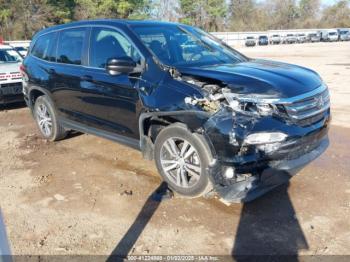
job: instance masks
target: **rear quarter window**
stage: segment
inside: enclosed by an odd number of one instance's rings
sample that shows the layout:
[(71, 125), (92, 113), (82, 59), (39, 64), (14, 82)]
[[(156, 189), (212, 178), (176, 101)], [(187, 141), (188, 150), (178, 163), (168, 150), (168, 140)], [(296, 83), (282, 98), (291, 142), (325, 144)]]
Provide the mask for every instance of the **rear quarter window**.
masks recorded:
[(31, 54), (36, 57), (47, 61), (54, 61), (56, 60), (55, 55), (56, 48), (57, 34), (56, 32), (52, 32), (39, 37), (36, 41), (31, 51)]

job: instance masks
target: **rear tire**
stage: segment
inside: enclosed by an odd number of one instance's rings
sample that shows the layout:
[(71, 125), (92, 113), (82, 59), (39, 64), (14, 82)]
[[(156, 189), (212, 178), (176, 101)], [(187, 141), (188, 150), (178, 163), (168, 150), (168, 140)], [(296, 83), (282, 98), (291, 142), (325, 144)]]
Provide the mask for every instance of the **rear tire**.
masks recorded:
[(34, 109), (34, 117), (36, 121), (37, 125), (42, 136), (46, 139), (50, 141), (57, 141), (63, 139), (67, 135), (67, 131), (61, 126), (57, 120), (56, 112), (49, 98), (45, 95), (44, 95), (37, 98), (35, 102)]
[(205, 140), (200, 135), (191, 133), (186, 127), (185, 125), (176, 123), (164, 128), (157, 137), (155, 143), (155, 160), (158, 171), (164, 180), (173, 191), (183, 196), (192, 198), (204, 195), (212, 190), (212, 185), (210, 181), (206, 170), (209, 165), (212, 158), (210, 150)]

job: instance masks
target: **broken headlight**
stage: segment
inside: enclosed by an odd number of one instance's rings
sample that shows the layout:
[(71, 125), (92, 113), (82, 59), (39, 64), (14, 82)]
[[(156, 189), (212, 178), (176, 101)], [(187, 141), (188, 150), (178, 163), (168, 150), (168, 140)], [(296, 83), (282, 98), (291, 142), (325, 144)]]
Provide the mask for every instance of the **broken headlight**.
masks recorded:
[(277, 107), (273, 104), (261, 103), (258, 101), (254, 99), (241, 98), (231, 93), (222, 92), (227, 102), (229, 107), (233, 110), (237, 112), (237, 111), (243, 113), (251, 114), (259, 116), (268, 116), (272, 115), (277, 112)]
[(270, 104), (259, 103), (247, 102), (240, 102), (241, 104), (241, 106), (245, 112), (249, 112), (260, 115), (261, 116), (268, 116), (273, 115), (276, 111), (276, 109), (274, 105)]

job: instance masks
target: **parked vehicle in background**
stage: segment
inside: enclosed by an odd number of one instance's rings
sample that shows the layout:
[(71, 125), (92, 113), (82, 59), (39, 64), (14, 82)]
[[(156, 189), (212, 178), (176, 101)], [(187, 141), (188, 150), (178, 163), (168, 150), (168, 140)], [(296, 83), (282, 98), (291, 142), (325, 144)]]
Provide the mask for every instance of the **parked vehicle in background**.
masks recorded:
[(297, 42), (300, 43), (305, 43), (306, 41), (306, 35), (303, 33), (299, 34), (297, 34)]
[(258, 44), (261, 45), (267, 45), (269, 44), (268, 37), (265, 35), (261, 35), (260, 37), (259, 35)]
[(335, 31), (329, 31), (327, 37), (327, 41), (334, 42), (339, 40), (339, 36), (337, 30), (333, 30)]
[(23, 101), (22, 86), (22, 76), (20, 70), (20, 65), (23, 59), (17, 51), (11, 47), (6, 45), (0, 45), (0, 104), (6, 104), (18, 102)]
[(270, 39), (270, 43), (273, 44), (280, 44), (281, 42), (281, 36), (279, 34), (275, 34), (271, 36)]
[(287, 34), (284, 39), (284, 43), (288, 44), (292, 44), (297, 42), (297, 39), (295, 35), (293, 34)]
[(256, 38), (253, 36), (248, 36), (245, 41), (245, 45), (248, 47), (255, 46), (256, 44)]
[(16, 47), (13, 47), (23, 58), (27, 55), (28, 49), (24, 47), (18, 46), (14, 46)]
[(322, 154), (328, 146), (328, 132), (330, 117), (330, 102), (328, 88), (316, 72), (299, 66), (279, 62), (248, 58), (200, 29), (183, 24), (151, 21), (107, 20), (77, 22), (48, 28), (38, 33), (34, 38), (30, 51), (21, 68), (25, 79), (24, 89), (25, 99), (43, 137), (51, 141), (62, 140), (70, 129), (96, 135), (128, 145), (141, 151), (147, 159), (154, 159), (160, 175), (172, 190), (183, 196), (193, 197), (218, 195), (224, 202), (247, 202), (290, 180), (299, 170)]
[(307, 37), (307, 41), (310, 42), (314, 43), (315, 42), (320, 42), (320, 35), (316, 33), (309, 33)]
[(342, 41), (350, 41), (350, 30), (340, 30), (339, 35), (339, 40)]

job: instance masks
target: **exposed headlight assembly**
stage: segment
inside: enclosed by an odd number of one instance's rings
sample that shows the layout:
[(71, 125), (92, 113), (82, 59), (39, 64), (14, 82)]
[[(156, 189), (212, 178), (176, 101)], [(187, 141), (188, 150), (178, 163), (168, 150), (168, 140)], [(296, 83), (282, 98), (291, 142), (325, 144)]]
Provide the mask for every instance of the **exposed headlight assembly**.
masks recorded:
[(240, 113), (253, 115), (260, 116), (270, 116), (277, 112), (277, 108), (274, 104), (262, 103), (257, 100), (259, 99), (251, 99), (241, 98), (236, 95), (233, 94), (228, 92), (223, 92), (223, 94), (227, 102), (229, 107), (233, 110)]

